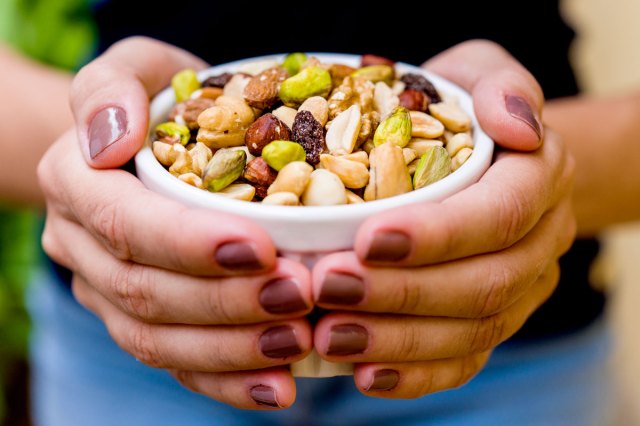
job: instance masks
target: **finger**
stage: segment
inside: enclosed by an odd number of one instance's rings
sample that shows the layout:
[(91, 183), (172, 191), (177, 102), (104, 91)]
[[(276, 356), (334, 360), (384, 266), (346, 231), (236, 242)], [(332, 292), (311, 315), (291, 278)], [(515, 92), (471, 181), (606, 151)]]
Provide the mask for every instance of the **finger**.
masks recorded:
[(423, 203), (381, 213), (367, 220), (358, 231), (354, 248), (360, 259), (370, 262), (392, 262), (396, 265), (410, 266), (430, 264), (500, 250), (510, 246), (527, 234), (546, 211), (570, 192), (573, 166), (562, 145), (552, 132), (548, 132), (545, 146), (533, 153), (502, 152), (479, 182), (439, 203)]
[(311, 351), (311, 330), (309, 325), (304, 319), (296, 319), (286, 322), (274, 322), (265, 324), (229, 326), (173, 325), (148, 324), (127, 316), (87, 284), (85, 278), (74, 275), (72, 289), (75, 298), (84, 306), (96, 314), (105, 324), (111, 336), (118, 345), (141, 362), (152, 367), (195, 371), (214, 372), (252, 370), (287, 364), (303, 358)]
[(493, 348), (519, 330), (526, 320), (551, 294), (555, 288), (559, 274), (557, 263), (532, 286), (528, 294), (524, 296), (506, 310), (494, 315), (479, 319), (454, 319), (450, 318), (360, 314), (342, 312), (330, 314), (322, 318), (317, 325), (314, 334), (314, 344), (320, 355), (329, 361), (368, 362), (407, 362), (449, 358), (484, 352)]
[(182, 49), (146, 37), (131, 37), (116, 43), (99, 58), (80, 70), (73, 82), (70, 95), (71, 105), (78, 127), (78, 136), (81, 148), (87, 163), (96, 168), (111, 168), (123, 165), (139, 150), (145, 140), (148, 128), (149, 98), (168, 84), (171, 78), (177, 71), (187, 68), (200, 69), (205, 67), (206, 63)]
[(457, 388), (467, 383), (484, 367), (490, 356), (490, 351), (463, 357), (422, 362), (404, 363), (374, 363), (356, 364), (354, 371), (354, 379), (357, 387), (364, 395), (383, 398), (404, 399), (411, 399), (444, 390)]
[(521, 150), (532, 150), (541, 146), (543, 130), (540, 119), (544, 100), (541, 88), (531, 74), (504, 49), (495, 43), (485, 40), (472, 40), (458, 45), (434, 57), (423, 65), (427, 69), (441, 75), (459, 85), (472, 94), (475, 112), (481, 126), (491, 138), (504, 147)]
[(240, 409), (269, 410), (287, 408), (294, 404), (296, 393), (295, 382), (288, 369), (275, 367), (262, 370), (221, 373), (208, 373), (180, 370), (170, 371), (173, 376), (184, 386), (190, 390), (207, 396), (218, 401)]
[[(75, 142), (73, 133), (68, 132), (48, 151), (38, 169), (39, 181), (47, 197), (49, 214), (56, 212), (68, 219), (79, 223), (112, 254), (119, 259), (199, 275), (227, 275), (270, 270), (275, 264), (276, 252), (268, 234), (260, 226), (243, 218), (202, 209), (192, 209), (147, 190), (135, 177), (121, 170), (92, 170), (83, 160)], [(66, 238), (60, 238), (60, 244), (74, 244)], [(54, 230), (54, 223), (51, 223), (50, 230)]]
[(545, 215), (532, 231), (516, 244), (502, 251), (419, 268), (374, 268), (361, 264), (353, 252), (335, 253), (320, 260), (315, 266), (313, 272), (313, 282), (314, 298), (319, 306), (328, 309), (344, 309), (368, 312), (393, 313), (426, 316), (438, 316), (462, 318), (481, 318), (498, 313), (515, 303), (546, 270), (550, 261), (555, 262), (569, 247), (575, 234), (575, 229), (570, 200), (566, 200)]

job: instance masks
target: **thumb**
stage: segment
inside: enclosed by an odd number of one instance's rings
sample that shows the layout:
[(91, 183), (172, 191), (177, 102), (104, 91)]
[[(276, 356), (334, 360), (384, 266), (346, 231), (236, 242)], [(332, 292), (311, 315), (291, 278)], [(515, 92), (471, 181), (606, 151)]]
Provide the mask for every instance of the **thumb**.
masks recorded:
[(540, 118), (544, 101), (542, 90), (533, 76), (503, 48), (492, 42), (484, 40), (472, 40), (458, 45), (434, 57), (422, 66), (452, 81), (472, 94), (476, 115), (482, 128), (495, 142), (504, 147), (519, 150), (534, 150), (542, 144), (543, 128)]
[(149, 109), (149, 98), (166, 86), (174, 74), (184, 68), (200, 69), (206, 67), (206, 63), (185, 51), (162, 42), (143, 37), (132, 37), (116, 43), (101, 56), (80, 70), (73, 82), (70, 95), (71, 106), (77, 125), (78, 137), (84, 157), (89, 165), (96, 168), (112, 168), (121, 166), (131, 159), (144, 143), (148, 131)]

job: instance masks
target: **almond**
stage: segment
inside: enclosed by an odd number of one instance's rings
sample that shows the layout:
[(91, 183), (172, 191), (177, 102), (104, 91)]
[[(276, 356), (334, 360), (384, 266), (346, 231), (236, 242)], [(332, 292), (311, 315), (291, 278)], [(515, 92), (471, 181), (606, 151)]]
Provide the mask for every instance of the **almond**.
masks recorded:
[(268, 108), (274, 105), (278, 99), (280, 84), (289, 77), (287, 71), (280, 67), (273, 67), (261, 72), (252, 78), (244, 89), (243, 94), (245, 100), (250, 106), (262, 109)]

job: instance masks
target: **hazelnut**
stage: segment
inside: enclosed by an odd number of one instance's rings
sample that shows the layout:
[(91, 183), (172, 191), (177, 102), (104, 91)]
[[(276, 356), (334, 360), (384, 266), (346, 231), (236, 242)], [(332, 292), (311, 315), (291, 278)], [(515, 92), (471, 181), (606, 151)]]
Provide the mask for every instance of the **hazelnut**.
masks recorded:
[(409, 110), (414, 111), (426, 112), (428, 108), (429, 104), (429, 99), (423, 92), (413, 89), (407, 89), (402, 92), (399, 96), (399, 104), (403, 106)]
[(364, 67), (374, 65), (385, 65), (393, 67), (395, 65), (394, 61), (385, 57), (375, 55), (371, 54), (364, 54), (361, 59), (361, 67)]
[(291, 134), (288, 127), (271, 113), (267, 113), (262, 116), (249, 127), (245, 135), (245, 143), (252, 155), (259, 156), (262, 154), (262, 150), (266, 145), (275, 140), (289, 140)]
[(247, 164), (244, 170), (243, 177), (248, 181), (259, 186), (265, 186), (267, 187), (274, 182), (278, 174), (278, 172), (271, 168), (264, 159), (260, 157), (256, 157)]

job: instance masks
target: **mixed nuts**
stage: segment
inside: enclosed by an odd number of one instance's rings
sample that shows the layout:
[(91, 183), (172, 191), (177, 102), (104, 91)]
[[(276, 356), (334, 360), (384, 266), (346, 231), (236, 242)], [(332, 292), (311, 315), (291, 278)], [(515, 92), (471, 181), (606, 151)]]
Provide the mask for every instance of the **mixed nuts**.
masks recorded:
[(180, 180), (193, 186), (231, 198), (274, 205), (304, 205), (308, 206), (352, 204), (390, 197), (419, 189), (438, 181), (458, 169), (474, 153), (471, 119), (456, 103), (437, 91), (433, 84), (421, 74), (408, 73), (398, 76), (394, 61), (377, 56), (363, 55), (359, 69), (343, 64), (329, 64), (300, 52), (287, 55), (282, 63), (272, 60), (261, 60), (244, 64), (236, 72), (217, 75), (200, 82), (194, 70), (182, 70), (173, 77), (172, 84), (177, 101), (166, 121), (155, 128), (152, 150), (158, 161)]

